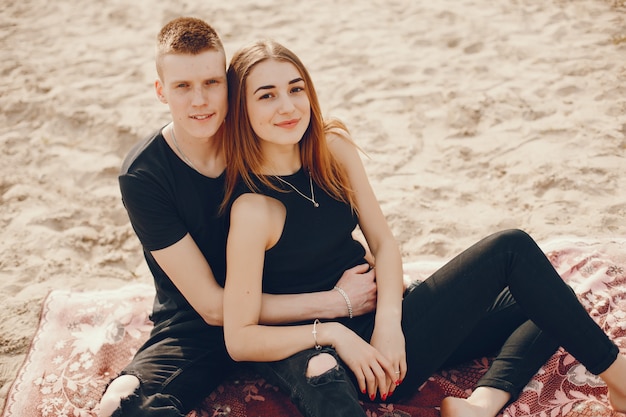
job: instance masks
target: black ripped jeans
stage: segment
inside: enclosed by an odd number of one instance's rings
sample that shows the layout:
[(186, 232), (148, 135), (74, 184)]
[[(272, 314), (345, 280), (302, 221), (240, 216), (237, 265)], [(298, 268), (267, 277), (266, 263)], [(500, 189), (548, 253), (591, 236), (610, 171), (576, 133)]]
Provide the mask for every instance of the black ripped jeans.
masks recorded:
[[(587, 313), (569, 286), (564, 283), (542, 251), (526, 233), (518, 230), (507, 230), (485, 238), (456, 257), (404, 297), (402, 325), (405, 337), (408, 368), (407, 376), (389, 401), (396, 401), (414, 393), (432, 374), (442, 368), (485, 355), (495, 355), (495, 361), (476, 385), (496, 388), (510, 393), (512, 401), (558, 347), (562, 346), (594, 374), (602, 373), (613, 363), (620, 351)], [(287, 392), (305, 417), (366, 416), (358, 400), (369, 400), (357, 391), (353, 375), (340, 360), (337, 368), (316, 378), (307, 378), (305, 374), (310, 357), (320, 352), (310, 349), (278, 362), (258, 364), (260, 372)], [(366, 339), (370, 341), (375, 317), (369, 314), (349, 320), (340, 320)], [(326, 348), (321, 352), (328, 352), (337, 357), (333, 349)]]

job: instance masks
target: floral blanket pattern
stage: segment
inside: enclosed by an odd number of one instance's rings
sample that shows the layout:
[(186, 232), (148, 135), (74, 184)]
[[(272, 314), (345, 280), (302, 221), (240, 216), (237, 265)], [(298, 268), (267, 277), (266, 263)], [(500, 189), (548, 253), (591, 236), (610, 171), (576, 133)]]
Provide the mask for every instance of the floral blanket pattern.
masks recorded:
[[(134, 284), (118, 290), (109, 291), (76, 292), (56, 290), (50, 293), (44, 303), (39, 327), (28, 356), (9, 392), (2, 417), (93, 417), (100, 396), (107, 382), (129, 361), (152, 327), (149, 317), (154, 290), (146, 284)], [(582, 303), (592, 316), (617, 343), (622, 351), (626, 351), (626, 240), (595, 241), (561, 240), (542, 247), (562, 277), (576, 290)], [(528, 385), (518, 400), (503, 411), (500, 417), (583, 417), (616, 417), (621, 415), (608, 409), (607, 389), (600, 379), (590, 374), (570, 355), (561, 349), (549, 360)], [(300, 414), (286, 396), (255, 374), (243, 372), (227, 380), (204, 400), (199, 408), (189, 413), (188, 417), (222, 417), (292, 416)], [(453, 369), (446, 369), (432, 376), (409, 401), (399, 404), (362, 404), (368, 417), (439, 417), (438, 405), (443, 397), (449, 395), (466, 396), (476, 380), (485, 372), (489, 364), (489, 358), (482, 358)], [(418, 262), (405, 265), (405, 273), (412, 279), (423, 279), (439, 265), (434, 263)]]

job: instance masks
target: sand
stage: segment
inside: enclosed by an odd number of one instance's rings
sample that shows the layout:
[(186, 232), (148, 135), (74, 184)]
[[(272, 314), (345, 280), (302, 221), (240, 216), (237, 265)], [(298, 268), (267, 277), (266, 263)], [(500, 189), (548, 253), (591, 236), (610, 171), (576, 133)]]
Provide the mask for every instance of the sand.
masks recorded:
[(626, 236), (626, 60), (626, 7), (623, 1), (595, 0), (414, 1), (402, 0), (284, 2), (265, 0), (243, 0), (188, 2), (105, 0), (94, 2), (28, 0), (3, 2), (0, 13), (0, 254), (0, 407), (25, 357), (37, 326), (42, 300), (51, 289), (102, 289), (151, 280), (119, 196), (117, 173), (123, 157), (135, 141), (168, 121), (167, 109), (154, 96), (153, 42), (163, 23), (181, 14), (208, 19), (221, 34), (228, 54), (255, 38), (272, 37), (298, 53), (311, 70), (326, 115), (343, 118), (367, 156), (364, 164), (406, 261), (447, 259), (485, 235), (504, 228), (523, 228), (541, 244), (558, 237), (607, 238)]

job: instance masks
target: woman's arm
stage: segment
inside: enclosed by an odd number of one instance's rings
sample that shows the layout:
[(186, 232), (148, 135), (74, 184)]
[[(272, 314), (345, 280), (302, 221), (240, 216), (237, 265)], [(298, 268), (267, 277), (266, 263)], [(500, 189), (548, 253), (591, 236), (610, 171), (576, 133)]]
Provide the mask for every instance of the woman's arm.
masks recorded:
[(265, 252), (279, 240), (282, 231), (286, 213), (286, 209), (280, 202), (262, 195), (249, 193), (241, 196), (233, 203), (230, 214), (230, 226), (227, 244), (227, 275), (224, 293), (224, 331), (227, 349), (232, 358), (237, 361), (252, 361), (265, 362), (283, 359), (305, 349), (313, 347), (314, 341), (309, 326), (295, 326), (281, 327), (259, 325), (262, 306), (262, 280)]
[(313, 324), (297, 326), (268, 326), (259, 324), (262, 300), (262, 277), (265, 252), (277, 242), (281, 234), (285, 217), (285, 207), (275, 200), (258, 194), (244, 194), (237, 199), (232, 206), (230, 227), (227, 248), (227, 276), (224, 294), (224, 331), (227, 350), (235, 361), (269, 362), (284, 359), (298, 352), (312, 348), (317, 344), (334, 347), (339, 355), (355, 374), (362, 392), (366, 390), (373, 396), (378, 388), (382, 387), (393, 372), (392, 364), (383, 355), (348, 328), (338, 323), (329, 322), (317, 324), (313, 335)]
[(404, 338), (401, 327), (401, 308), (403, 289), (403, 278), (402, 261), (400, 251), (383, 214), (369, 181), (356, 147), (348, 138), (331, 132), (328, 136), (328, 144), (333, 155), (346, 171), (351, 186), (355, 193), (355, 198), (359, 216), (359, 225), (376, 261), (376, 270), (378, 289), (378, 297), (374, 332), (371, 343), (393, 363), (396, 371), (400, 371), (397, 381), (389, 381), (391, 392), (396, 382), (404, 378), (406, 371), (406, 359)]

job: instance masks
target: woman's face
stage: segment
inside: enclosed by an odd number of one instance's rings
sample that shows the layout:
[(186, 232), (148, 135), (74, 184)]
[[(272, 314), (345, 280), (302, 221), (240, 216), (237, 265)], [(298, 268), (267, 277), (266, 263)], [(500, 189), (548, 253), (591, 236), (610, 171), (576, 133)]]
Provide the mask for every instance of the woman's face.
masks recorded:
[(245, 91), (250, 125), (255, 132), (263, 141), (278, 145), (293, 145), (298, 143), (302, 138), (309, 124), (311, 115), (311, 108), (304, 80), (296, 67), (291, 62), (268, 60), (255, 65), (249, 74)]

